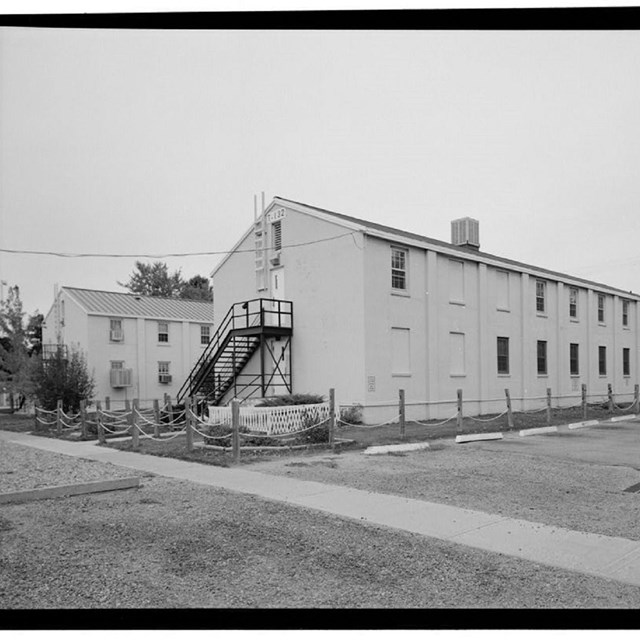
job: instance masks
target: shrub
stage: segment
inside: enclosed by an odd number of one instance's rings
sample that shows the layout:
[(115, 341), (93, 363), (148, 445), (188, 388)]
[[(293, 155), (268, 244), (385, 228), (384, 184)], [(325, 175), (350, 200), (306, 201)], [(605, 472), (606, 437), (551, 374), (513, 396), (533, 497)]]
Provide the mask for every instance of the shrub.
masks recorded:
[(304, 444), (327, 443), (329, 440), (329, 421), (327, 420), (318, 421), (317, 417), (307, 414), (303, 414), (302, 429), (309, 429), (307, 430), (295, 435), (295, 444)]
[(344, 407), (340, 409), (340, 419), (350, 424), (362, 424), (362, 416), (363, 406), (359, 404), (355, 404), (348, 407)]
[(316, 404), (320, 404), (325, 401), (323, 395), (313, 394), (286, 394), (264, 398), (258, 403), (256, 403), (255, 407), (270, 407), (295, 405)]
[(85, 356), (80, 350), (70, 349), (69, 357), (60, 349), (45, 362), (40, 359), (34, 374), (35, 395), (38, 401), (39, 406), (47, 410), (55, 410), (58, 400), (62, 400), (64, 412), (75, 412), (79, 410), (80, 401), (85, 400), (88, 404), (92, 399), (94, 388), (94, 377), (89, 373)]

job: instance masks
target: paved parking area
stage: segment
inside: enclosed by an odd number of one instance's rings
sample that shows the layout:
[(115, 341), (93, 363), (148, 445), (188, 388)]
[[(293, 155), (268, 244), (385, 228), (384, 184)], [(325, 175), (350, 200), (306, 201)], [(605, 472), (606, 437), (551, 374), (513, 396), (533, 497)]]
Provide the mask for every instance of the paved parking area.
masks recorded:
[(472, 446), (491, 451), (498, 451), (507, 449), (528, 454), (601, 465), (622, 466), (640, 470), (640, 419), (621, 422), (604, 422), (594, 426), (570, 430), (565, 426), (560, 427), (559, 432), (523, 437), (513, 432), (505, 433), (503, 441), (484, 441), (462, 446)]

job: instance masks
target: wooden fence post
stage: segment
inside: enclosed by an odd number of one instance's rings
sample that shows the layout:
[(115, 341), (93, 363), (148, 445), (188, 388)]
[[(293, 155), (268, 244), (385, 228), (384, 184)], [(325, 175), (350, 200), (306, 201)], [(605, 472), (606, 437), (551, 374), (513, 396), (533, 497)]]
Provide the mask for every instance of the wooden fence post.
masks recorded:
[(551, 425), (552, 418), (551, 418), (552, 396), (552, 392), (551, 388), (547, 388), (546, 390), (547, 404), (546, 411), (547, 421), (547, 425)]
[(83, 440), (87, 438), (87, 432), (86, 409), (86, 401), (81, 399), (80, 404), (80, 409), (79, 407), (81, 426), (81, 432)]
[(34, 402), (34, 431), (38, 431), (39, 429), (38, 416), (38, 409), (37, 402)]
[(160, 416), (159, 401), (156, 399), (153, 400), (154, 424), (154, 437), (159, 438), (160, 434), (159, 427), (160, 429)]
[(125, 412), (127, 412), (131, 411), (131, 403), (129, 399), (125, 399), (124, 403), (125, 407)]
[(400, 429), (400, 437), (404, 439), (405, 435), (406, 422), (405, 421), (405, 390), (400, 388), (399, 393), (399, 407)]
[(329, 421), (328, 438), (330, 447), (333, 452), (335, 445), (334, 437), (335, 431), (335, 389), (330, 387), (329, 398)]
[(186, 397), (184, 401), (185, 405), (185, 418), (186, 440), (186, 447), (188, 452), (193, 452), (193, 436), (192, 423), (191, 408), (193, 403), (192, 398)]
[[(138, 406), (138, 400), (134, 398), (129, 417), (129, 421), (132, 440), (132, 448), (135, 449), (139, 448), (139, 435), (136, 417), (136, 410)], [(128, 400), (124, 402), (128, 403)]]
[(111, 397), (107, 396), (105, 398), (105, 409), (106, 411), (110, 411), (111, 406), (110, 402), (110, 398)]
[(509, 389), (505, 388), (505, 392), (507, 409), (507, 418), (508, 428), (513, 428), (514, 426), (511, 401)]
[(59, 438), (62, 434), (62, 413), (63, 409), (62, 400), (57, 400), (56, 417), (56, 433)]
[(608, 398), (608, 409), (610, 413), (613, 413), (614, 409), (614, 407), (612, 385), (610, 382), (607, 386), (608, 392), (607, 390)]
[(172, 431), (175, 425), (172, 424), (174, 419), (173, 406), (170, 394), (166, 394), (167, 404), (167, 406), (169, 421)]
[(581, 386), (582, 402), (582, 416), (583, 420), (587, 421), (587, 385), (583, 383)]
[(234, 462), (239, 462), (240, 456), (239, 420), (240, 416), (239, 414), (240, 404), (238, 400), (234, 399), (231, 402), (232, 428), (232, 449)]
[(457, 389), (457, 427), (458, 431), (461, 431), (463, 422), (463, 393), (462, 389)]
[(100, 444), (105, 444), (106, 440), (105, 433), (101, 418), (101, 402), (98, 400), (96, 403), (96, 416), (98, 439)]
[(634, 405), (637, 413), (640, 413), (640, 407), (638, 404), (640, 400), (640, 385), (635, 383), (634, 388)]

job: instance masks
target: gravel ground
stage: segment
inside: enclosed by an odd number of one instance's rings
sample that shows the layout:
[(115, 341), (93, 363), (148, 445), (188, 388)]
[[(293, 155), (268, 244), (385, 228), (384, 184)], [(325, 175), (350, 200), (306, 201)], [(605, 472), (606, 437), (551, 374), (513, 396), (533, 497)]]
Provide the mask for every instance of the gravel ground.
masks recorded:
[[(518, 448), (517, 435), (496, 443), (474, 443), (470, 445), (457, 445), (450, 441), (439, 441), (426, 450), (377, 456), (365, 456), (359, 451), (347, 451), (338, 455), (298, 456), (294, 458), (274, 458), (268, 461), (254, 463), (250, 468), (255, 471), (347, 486), (370, 491), (398, 495), (473, 509), (586, 532), (640, 540), (640, 494), (626, 493), (622, 490), (640, 481), (640, 471), (631, 467), (596, 464), (526, 453)], [(581, 436), (575, 434), (576, 447)]]
[(0, 608), (99, 608), (250, 607), (411, 608), (415, 607), (502, 608), (639, 608), (640, 588), (565, 571), (420, 536), (371, 526), (287, 505), (159, 477), (149, 477), (139, 489), (3, 506), (0, 510)]
[(91, 460), (75, 458), (0, 440), (0, 493), (35, 489), (44, 487), (111, 479), (135, 476), (136, 472), (130, 469), (110, 464), (97, 463)]

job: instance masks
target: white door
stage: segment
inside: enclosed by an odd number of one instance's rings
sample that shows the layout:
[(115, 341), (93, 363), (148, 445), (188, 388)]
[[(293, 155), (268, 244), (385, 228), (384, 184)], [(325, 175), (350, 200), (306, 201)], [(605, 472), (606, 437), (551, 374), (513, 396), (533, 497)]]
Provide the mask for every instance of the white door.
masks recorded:
[(284, 300), (284, 268), (273, 270), (271, 272), (271, 297), (275, 299)]

